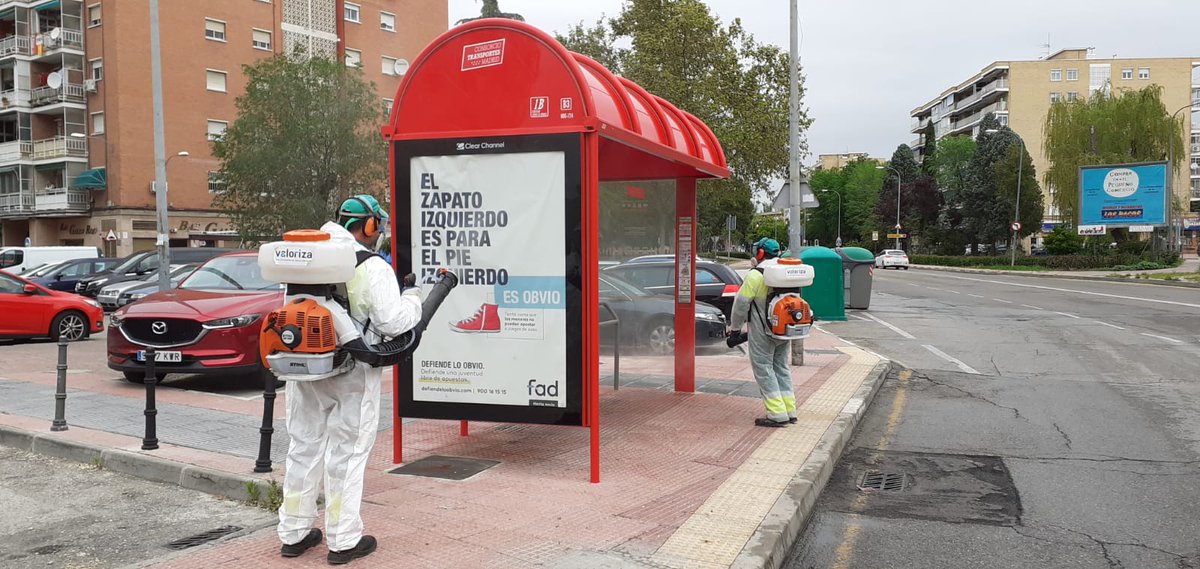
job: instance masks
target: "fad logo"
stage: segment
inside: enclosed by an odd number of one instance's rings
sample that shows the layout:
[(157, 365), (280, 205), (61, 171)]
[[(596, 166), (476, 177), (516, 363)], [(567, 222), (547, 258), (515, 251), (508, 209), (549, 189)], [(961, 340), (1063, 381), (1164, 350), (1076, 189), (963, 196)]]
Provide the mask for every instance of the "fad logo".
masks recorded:
[(531, 379), (528, 384), (528, 393), (530, 397), (553, 397), (557, 398), (559, 394), (559, 388), (557, 380), (552, 384), (546, 384), (538, 383), (536, 379)]

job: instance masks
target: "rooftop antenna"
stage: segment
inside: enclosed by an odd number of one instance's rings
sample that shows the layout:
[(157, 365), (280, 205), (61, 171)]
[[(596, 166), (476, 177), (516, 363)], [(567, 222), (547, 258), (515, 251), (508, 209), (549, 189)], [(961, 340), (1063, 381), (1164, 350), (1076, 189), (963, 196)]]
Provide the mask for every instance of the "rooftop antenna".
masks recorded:
[(1044, 54), (1042, 59), (1046, 59), (1050, 56), (1051, 50), (1050, 36), (1051, 35), (1047, 34), (1047, 39), (1046, 43), (1040, 45), (1044, 49)]

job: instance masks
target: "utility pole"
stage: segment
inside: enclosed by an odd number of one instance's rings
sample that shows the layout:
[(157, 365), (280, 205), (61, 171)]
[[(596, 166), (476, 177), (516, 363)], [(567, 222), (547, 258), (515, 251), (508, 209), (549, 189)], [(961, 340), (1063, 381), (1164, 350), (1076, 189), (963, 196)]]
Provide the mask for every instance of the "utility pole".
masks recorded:
[(159, 292), (170, 290), (170, 269), (169, 229), (167, 213), (168, 203), (167, 191), (165, 138), (164, 129), (163, 94), (162, 86), (159, 21), (159, 0), (149, 0), (150, 18), (150, 44), (154, 141), (156, 205), (156, 244), (159, 257)]
[(790, 250), (796, 255), (804, 242), (804, 230), (801, 219), (802, 201), (799, 144), (799, 73), (798, 0), (790, 0), (790, 46), (789, 71), (790, 87), (789, 110), (789, 178), (790, 200), (788, 233)]

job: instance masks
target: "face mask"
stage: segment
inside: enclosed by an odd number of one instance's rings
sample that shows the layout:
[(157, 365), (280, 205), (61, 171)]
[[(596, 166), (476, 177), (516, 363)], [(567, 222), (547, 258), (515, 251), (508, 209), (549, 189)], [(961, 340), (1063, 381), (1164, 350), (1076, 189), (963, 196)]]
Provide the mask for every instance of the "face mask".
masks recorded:
[(755, 268), (758, 264), (758, 260), (755, 258), (753, 256), (750, 260), (751, 268)]
[(387, 215), (380, 218), (380, 230), (373, 248), (376, 253), (380, 252), (384, 243), (390, 242), (391, 234), (391, 228), (390, 219)]

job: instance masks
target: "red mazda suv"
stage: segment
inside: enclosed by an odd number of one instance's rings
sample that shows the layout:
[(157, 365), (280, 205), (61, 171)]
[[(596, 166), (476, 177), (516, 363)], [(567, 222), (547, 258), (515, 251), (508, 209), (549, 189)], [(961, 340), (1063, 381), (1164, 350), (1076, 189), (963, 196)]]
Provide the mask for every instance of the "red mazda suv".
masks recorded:
[(257, 252), (248, 251), (223, 255), (205, 262), (172, 290), (153, 294), (117, 310), (111, 317), (107, 348), (109, 368), (122, 372), (128, 382), (142, 383), (146, 372), (145, 353), (147, 347), (155, 347), (156, 377), (160, 382), (166, 374), (215, 374), (251, 376), (257, 385), (265, 371), (259, 352), (259, 338), (262, 317), (283, 304), (283, 291), (281, 285), (263, 279), (257, 263)]

